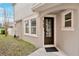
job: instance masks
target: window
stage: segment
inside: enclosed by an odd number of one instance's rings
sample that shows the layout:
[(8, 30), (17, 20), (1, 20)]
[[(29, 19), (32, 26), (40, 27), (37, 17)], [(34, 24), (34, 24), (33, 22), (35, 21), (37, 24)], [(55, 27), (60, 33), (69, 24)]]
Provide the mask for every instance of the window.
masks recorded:
[(28, 35), (34, 34), (35, 36), (36, 32), (36, 19), (34, 18), (30, 20), (26, 20), (25, 23), (25, 34), (30, 34)]
[(73, 11), (72, 10), (69, 10), (65, 11), (62, 15), (62, 25), (64, 26), (62, 26), (64, 30), (73, 30)]
[(71, 27), (71, 21), (72, 17), (71, 16), (71, 12), (65, 15), (65, 27)]
[(27, 20), (25, 26), (25, 33), (29, 33), (29, 20)]
[(36, 34), (36, 21), (37, 20), (33, 19), (31, 21), (31, 34)]

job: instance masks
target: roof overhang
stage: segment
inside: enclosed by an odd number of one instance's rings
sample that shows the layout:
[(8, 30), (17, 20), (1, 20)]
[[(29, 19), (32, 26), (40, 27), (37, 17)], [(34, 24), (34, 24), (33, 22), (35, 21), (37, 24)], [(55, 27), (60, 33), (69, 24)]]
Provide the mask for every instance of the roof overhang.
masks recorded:
[(38, 12), (43, 11), (49, 8), (54, 7), (61, 4), (62, 3), (37, 3), (33, 5), (32, 10)]
[(22, 22), (22, 19), (15, 21), (17, 23)]

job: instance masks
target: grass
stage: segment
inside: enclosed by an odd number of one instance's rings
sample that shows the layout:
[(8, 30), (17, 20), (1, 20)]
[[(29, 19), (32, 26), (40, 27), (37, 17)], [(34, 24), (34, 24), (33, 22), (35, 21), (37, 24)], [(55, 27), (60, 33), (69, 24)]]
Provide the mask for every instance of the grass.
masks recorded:
[(14, 37), (10, 36), (5, 37), (4, 35), (0, 35), (0, 55), (3, 56), (24, 56), (28, 55), (37, 49), (36, 48), (36, 47), (30, 43), (19, 39), (15, 39)]

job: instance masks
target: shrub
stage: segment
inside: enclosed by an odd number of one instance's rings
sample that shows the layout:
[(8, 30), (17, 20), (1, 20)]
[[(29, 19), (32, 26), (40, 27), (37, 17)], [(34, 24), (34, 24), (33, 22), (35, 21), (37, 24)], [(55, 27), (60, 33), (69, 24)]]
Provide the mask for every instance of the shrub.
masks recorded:
[(1, 30), (1, 34), (5, 34), (5, 30)]

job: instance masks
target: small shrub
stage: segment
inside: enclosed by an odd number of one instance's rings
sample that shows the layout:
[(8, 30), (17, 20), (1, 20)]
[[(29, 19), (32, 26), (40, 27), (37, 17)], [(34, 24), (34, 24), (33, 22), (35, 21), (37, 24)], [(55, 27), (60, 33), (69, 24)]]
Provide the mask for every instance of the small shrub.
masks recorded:
[(5, 34), (5, 30), (1, 30), (1, 34)]

